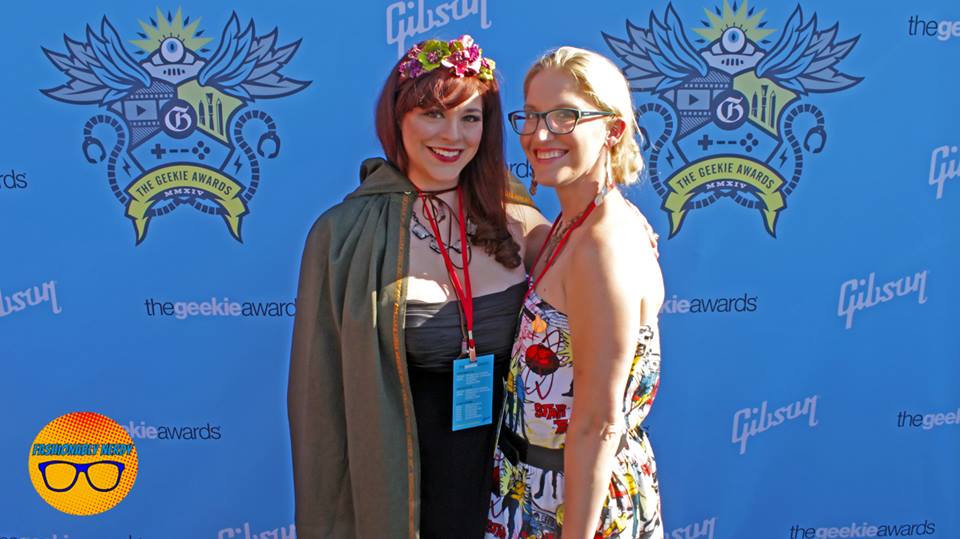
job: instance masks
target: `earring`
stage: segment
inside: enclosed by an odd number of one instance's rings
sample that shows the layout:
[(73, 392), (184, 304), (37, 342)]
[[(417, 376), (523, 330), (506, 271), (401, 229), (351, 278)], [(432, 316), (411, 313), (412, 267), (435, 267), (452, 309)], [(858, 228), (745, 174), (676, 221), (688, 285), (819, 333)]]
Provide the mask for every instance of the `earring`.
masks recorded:
[(530, 186), (529, 191), (531, 195), (536, 195), (537, 191), (538, 184), (536, 180), (531, 178), (531, 182)]
[(613, 184), (611, 180), (612, 175), (611, 168), (611, 160), (609, 148), (606, 152), (605, 163), (605, 186), (608, 187), (612, 186)]

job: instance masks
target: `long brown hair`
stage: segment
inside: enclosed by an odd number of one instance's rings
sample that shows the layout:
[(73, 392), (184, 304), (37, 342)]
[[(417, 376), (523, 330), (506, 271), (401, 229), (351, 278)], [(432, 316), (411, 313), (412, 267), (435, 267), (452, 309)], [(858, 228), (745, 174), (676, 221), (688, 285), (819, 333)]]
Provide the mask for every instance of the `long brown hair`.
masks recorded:
[(400, 80), (399, 65), (407, 58), (399, 59), (386, 80), (376, 107), (376, 131), (386, 157), (395, 166), (406, 174), (409, 163), (402, 141), (401, 122), (404, 116), (416, 107), (449, 109), (462, 103), (476, 92), (480, 93), (482, 104), (483, 131), (477, 153), (460, 174), (460, 184), (464, 190), (464, 203), (467, 215), (478, 227), (471, 243), (481, 247), (505, 267), (514, 268), (520, 265), (519, 246), (513, 239), (507, 227), (505, 204), (508, 178), (503, 146), (503, 122), (499, 88), (496, 78), (486, 81), (474, 76), (457, 77), (443, 66), (413, 79)]

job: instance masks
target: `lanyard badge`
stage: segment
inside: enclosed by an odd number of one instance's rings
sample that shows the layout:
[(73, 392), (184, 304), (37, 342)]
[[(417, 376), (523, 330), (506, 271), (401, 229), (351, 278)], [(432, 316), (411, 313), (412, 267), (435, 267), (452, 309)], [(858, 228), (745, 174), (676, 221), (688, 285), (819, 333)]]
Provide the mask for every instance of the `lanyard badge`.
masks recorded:
[(423, 192), (419, 192), (420, 198), (448, 273), (450, 281), (461, 307), (466, 327), (466, 333), (462, 346), (462, 354), (468, 357), (456, 359), (453, 364), (453, 392), (452, 427), (454, 431), (490, 424), (492, 420), (493, 376), (494, 356), (490, 354), (478, 357), (473, 333), (474, 323), (473, 297), (469, 269), (468, 248), (462, 189), (458, 186), (458, 223), (460, 231), (463, 278), (461, 282), (446, 247), (443, 243), (437, 222)]
[(427, 218), (430, 224), (441, 255), (443, 259), (452, 285), (462, 310), (466, 326), (466, 334), (464, 342), (467, 354), (473, 362), (477, 360), (475, 340), (473, 334), (474, 319), (472, 290), (469, 270), (468, 243), (464, 213), (462, 188), (457, 186), (458, 200), (458, 221), (461, 243), (461, 254), (464, 280), (462, 285), (446, 246), (443, 242), (437, 222), (423, 192), (418, 191)]
[(492, 403), (494, 376), (494, 354), (487, 354), (478, 357), (474, 360), (467, 358), (458, 359), (454, 361), (453, 370), (453, 423), (451, 428), (455, 431), (490, 424), (492, 420)]

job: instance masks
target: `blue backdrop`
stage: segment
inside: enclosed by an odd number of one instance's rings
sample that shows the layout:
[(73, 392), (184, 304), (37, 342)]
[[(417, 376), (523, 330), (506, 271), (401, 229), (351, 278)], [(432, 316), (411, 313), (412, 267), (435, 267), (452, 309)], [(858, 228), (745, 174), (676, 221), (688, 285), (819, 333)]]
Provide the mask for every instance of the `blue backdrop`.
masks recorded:
[[(422, 39), (471, 33), (497, 63), (506, 110), (521, 108), (524, 71), (539, 54), (563, 43), (595, 49), (613, 59), (631, 79), (649, 163), (642, 184), (627, 190), (658, 231), (668, 299), (662, 314), (663, 382), (647, 424), (659, 464), (667, 536), (675, 539), (911, 536), (960, 537), (960, 392), (960, 334), (955, 330), (960, 190), (960, 102), (957, 98), (960, 13), (952, 1), (904, 2), (682, 2), (510, 2), (499, 0), (306, 3), (238, 1), (160, 6), (142, 1), (8, 5), (0, 67), (5, 113), (0, 185), (0, 389), (5, 408), (0, 420), (0, 538), (293, 538), (292, 485), (285, 398), (295, 285), (303, 240), (314, 218), (356, 186), (360, 160), (380, 153), (373, 129), (373, 105), (388, 70), (405, 48)], [(37, 495), (26, 471), (29, 446), (44, 424), (67, 412), (88, 410), (105, 414), (130, 430), (140, 456), (139, 476), (128, 498), (106, 513), (82, 518), (58, 512)], [(255, 71), (237, 79), (223, 40), (249, 43)], [(512, 171), (526, 183), (530, 171), (512, 133), (506, 146)], [(536, 199), (549, 219), (559, 206), (544, 188)]]

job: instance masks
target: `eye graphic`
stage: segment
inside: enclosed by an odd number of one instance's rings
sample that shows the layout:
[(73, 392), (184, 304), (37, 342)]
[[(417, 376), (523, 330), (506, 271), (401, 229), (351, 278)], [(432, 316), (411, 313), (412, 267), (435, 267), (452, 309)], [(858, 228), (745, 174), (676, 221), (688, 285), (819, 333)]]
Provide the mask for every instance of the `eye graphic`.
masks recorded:
[(184, 56), (184, 47), (181, 41), (175, 38), (166, 38), (161, 44), (161, 55), (166, 62), (173, 63), (179, 62)]
[(721, 44), (722, 48), (727, 52), (734, 53), (740, 52), (744, 47), (746, 43), (745, 35), (741, 29), (733, 27), (734, 28), (729, 28), (723, 32)]

